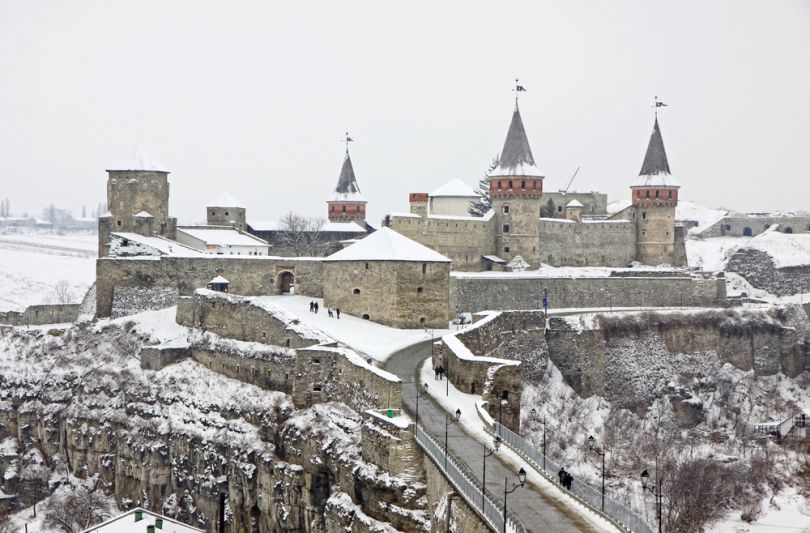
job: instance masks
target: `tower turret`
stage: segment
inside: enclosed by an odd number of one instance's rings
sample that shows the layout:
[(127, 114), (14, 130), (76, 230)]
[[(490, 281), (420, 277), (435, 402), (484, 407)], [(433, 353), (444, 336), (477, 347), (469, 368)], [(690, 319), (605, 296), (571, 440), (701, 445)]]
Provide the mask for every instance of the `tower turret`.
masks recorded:
[(348, 149), (349, 138), (347, 136), (347, 143), (346, 152), (337, 185), (331, 197), (327, 202), (328, 208), (328, 218), (330, 222), (347, 222), (354, 221), (365, 227), (366, 209), (367, 202), (362, 194), (357, 183), (352, 163)]
[(246, 226), (246, 207), (228, 192), (222, 192), (219, 196), (207, 204), (207, 225), (231, 226), (238, 230), (245, 230)]
[(116, 165), (107, 170), (107, 203), (109, 212), (99, 218), (99, 257), (109, 255), (110, 232), (132, 232), (147, 236), (161, 235), (171, 239), (176, 238), (176, 218), (169, 217), (168, 209), (169, 195), (168, 171), (150, 155), (142, 145), (137, 143), (132, 159), (127, 163)]
[(679, 186), (671, 174), (658, 121), (656, 116), (653, 130), (639, 175), (630, 187), (632, 204), (635, 208), (635, 215), (637, 231), (637, 259), (642, 263), (655, 265), (664, 263), (675, 264), (674, 250), (675, 246), (675, 211), (677, 206)]
[(538, 244), (539, 238), (540, 199), (543, 189), (543, 177), (536, 165), (523, 124), (517, 101), (497, 167), (489, 175), (490, 194), (496, 221), (496, 253), (508, 261), (519, 255), (532, 267), (540, 267)]

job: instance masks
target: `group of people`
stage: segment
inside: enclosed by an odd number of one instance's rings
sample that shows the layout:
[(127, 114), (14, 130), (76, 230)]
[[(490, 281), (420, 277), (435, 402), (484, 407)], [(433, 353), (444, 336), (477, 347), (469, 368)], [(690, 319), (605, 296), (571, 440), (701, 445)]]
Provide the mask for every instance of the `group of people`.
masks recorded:
[(443, 366), (439, 365), (439, 366), (434, 367), (434, 371), (435, 375), (434, 379), (437, 380), (443, 380), (443, 377), (446, 375), (446, 371)]
[(570, 491), (572, 487), (573, 480), (573, 476), (562, 467), (561, 468), (558, 473), (558, 475), (560, 480), (560, 484), (565, 488)]
[[(330, 307), (327, 308), (328, 316), (335, 318), (340, 319), (340, 309), (338, 308), (333, 309)], [(310, 312), (317, 314), (319, 311), (319, 303), (316, 301), (310, 301)]]

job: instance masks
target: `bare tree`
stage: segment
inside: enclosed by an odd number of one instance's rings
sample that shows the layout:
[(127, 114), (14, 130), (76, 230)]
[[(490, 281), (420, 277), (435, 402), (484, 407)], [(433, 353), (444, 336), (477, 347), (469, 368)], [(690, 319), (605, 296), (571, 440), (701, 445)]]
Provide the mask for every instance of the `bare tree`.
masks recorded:
[(295, 256), (314, 255), (318, 255), (324, 243), (323, 227), (325, 223), (322, 218), (309, 218), (294, 213), (291, 211), (284, 215), (279, 222), (280, 226), (280, 239), (284, 246), (290, 249)]
[(67, 304), (72, 302), (72, 294), (70, 288), (69, 281), (62, 279), (57, 282), (54, 286), (53, 291), (53, 295), (55, 303), (62, 304)]
[(50, 500), (45, 513), (45, 525), (53, 528), (57, 528), (66, 533), (74, 533), (85, 529), (108, 518), (114, 510), (110, 499), (102, 492), (97, 478), (73, 485), (62, 487)]

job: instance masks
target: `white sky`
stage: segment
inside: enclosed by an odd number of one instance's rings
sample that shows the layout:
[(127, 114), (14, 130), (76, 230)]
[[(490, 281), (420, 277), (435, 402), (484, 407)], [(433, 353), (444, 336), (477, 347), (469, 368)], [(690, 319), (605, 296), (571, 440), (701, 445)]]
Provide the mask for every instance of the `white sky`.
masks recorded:
[(653, 95), (668, 103), (660, 119), (671, 168), (682, 185), (682, 198), (742, 210), (805, 209), (810, 191), (810, 1), (724, 1), (391, 2), (378, 0), (329, 2), (75, 1), (0, 1), (0, 198), (11, 197), (12, 211), (38, 213), (49, 201), (78, 210), (85, 203), (89, 209), (105, 197), (106, 167), (128, 157), (138, 139), (171, 170), (171, 212), (185, 221), (204, 219), (204, 204), (225, 188), (248, 206), (248, 219), (274, 219), (290, 208), (307, 215), (326, 215), (325, 200), (336, 183), (342, 159), (344, 130), (356, 139), (351, 148), (360, 187), (369, 200), (369, 220), (377, 223), (386, 212), (406, 210), (408, 192), (429, 192), (455, 176), (474, 184), (501, 148), (512, 110), (515, 77), (529, 90), (521, 98), (521, 110), (536, 160), (547, 177), (546, 190), (558, 190), (581, 165), (574, 189), (606, 191), (612, 199), (629, 197), (628, 186), (639, 170), (651, 129)]

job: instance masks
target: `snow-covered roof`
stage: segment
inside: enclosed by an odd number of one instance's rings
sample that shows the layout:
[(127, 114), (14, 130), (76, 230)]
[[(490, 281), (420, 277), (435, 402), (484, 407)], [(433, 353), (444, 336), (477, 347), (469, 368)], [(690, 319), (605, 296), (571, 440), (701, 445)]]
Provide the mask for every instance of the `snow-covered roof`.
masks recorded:
[(145, 211), (140, 211), (134, 215), (134, 217), (139, 218), (154, 218), (152, 215)]
[(580, 208), (585, 207), (582, 203), (575, 199), (574, 199), (567, 203), (565, 207)]
[(131, 232), (113, 232), (111, 235), (139, 244), (153, 248), (164, 255), (181, 256), (201, 256), (205, 254), (181, 243), (158, 236), (150, 237)]
[[(352, 221), (348, 222), (325, 222), (320, 232), (364, 233), (366, 233), (366, 229), (355, 222)], [(251, 221), (247, 224), (255, 231), (281, 231), (281, 226), (279, 221)]]
[(351, 245), (327, 257), (324, 261), (404, 261), (427, 262), (451, 262), (450, 259), (427, 247), (398, 233), (388, 227), (384, 227)]
[(347, 149), (343, 162), (337, 185), (332, 196), (328, 201), (343, 201), (364, 202), (366, 201), (361, 192), (357, 183), (351, 159)]
[(669, 166), (658, 121), (656, 116), (654, 126), (639, 176), (638, 176), (630, 187), (679, 187), (677, 181), (672, 177)]
[(206, 207), (229, 207), (245, 209), (245, 206), (234, 197), (227, 191), (223, 191), (215, 198), (208, 203)]
[(218, 275), (209, 282), (211, 284), (227, 284), (231, 283), (227, 279), (220, 275)]
[[(158, 531), (164, 531), (174, 533), (202, 533), (204, 530), (193, 527), (156, 513), (137, 507), (126, 512), (118, 516), (84, 530), (80, 533), (144, 533), (148, 526), (155, 526), (157, 520), (162, 520), (162, 528), (154, 528)], [(136, 522), (136, 513), (142, 518)]]
[(488, 175), (492, 177), (513, 176), (543, 177), (536, 165), (518, 107), (516, 103), (512, 118), (499, 161), (498, 166)]
[(505, 264), (506, 262), (505, 260), (497, 256), (493, 255), (484, 255), (483, 258), (484, 259), (491, 262), (499, 264)]
[(179, 227), (176, 230), (202, 241), (207, 245), (230, 246), (268, 246), (267, 242), (255, 236), (229, 228)]
[(457, 178), (454, 178), (430, 193), (429, 197), (476, 197), (478, 196), (474, 188), (469, 184)]
[(165, 166), (158, 162), (146, 149), (142, 143), (137, 142), (134, 152), (130, 160), (126, 162), (122, 162), (107, 169), (109, 171), (148, 171), (169, 173)]

